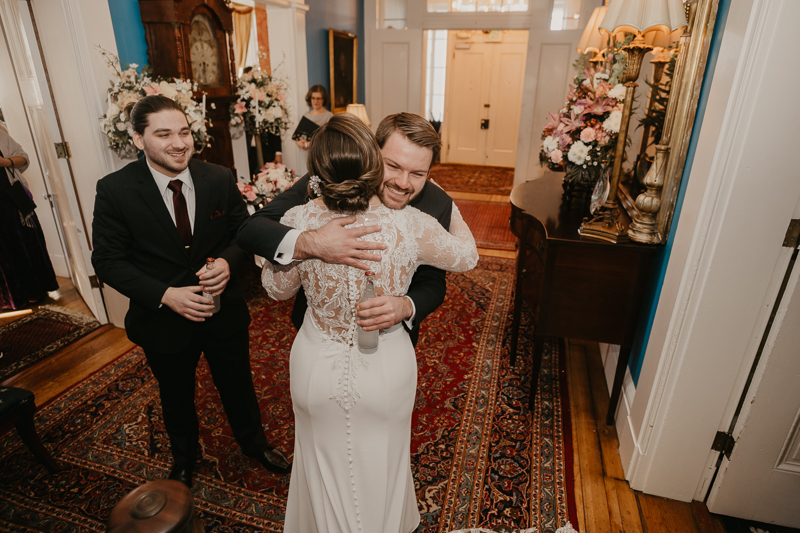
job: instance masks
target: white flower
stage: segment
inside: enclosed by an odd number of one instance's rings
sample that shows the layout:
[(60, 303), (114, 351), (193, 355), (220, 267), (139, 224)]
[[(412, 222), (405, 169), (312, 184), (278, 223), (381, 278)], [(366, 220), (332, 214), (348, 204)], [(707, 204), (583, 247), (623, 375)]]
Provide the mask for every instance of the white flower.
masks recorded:
[(603, 128), (608, 131), (612, 133), (618, 133), (621, 125), (621, 121), (622, 113), (621, 111), (616, 110), (611, 112), (609, 116), (603, 123)]
[(587, 160), (589, 159), (589, 152), (590, 148), (581, 141), (576, 141), (570, 148), (568, 154), (568, 159), (572, 162), (579, 165), (583, 164)]
[(113, 103), (109, 103), (109, 105), (106, 114), (107, 119), (111, 119), (113, 117), (118, 116), (121, 112), (120, 108), (117, 105)]
[(159, 84), (164, 96), (173, 99), (177, 96), (178, 92), (173, 84), (171, 84), (165, 81), (163, 81)]
[(544, 139), (543, 144), (543, 149), (547, 154), (558, 148), (558, 142), (551, 136), (549, 136)]
[(116, 123), (116, 128), (120, 131), (124, 131), (127, 129), (127, 125), (123, 121), (122, 123), (121, 121)]
[(623, 84), (617, 83), (613, 88), (609, 90), (608, 95), (609, 98), (613, 98), (622, 101), (624, 100), (626, 89)]
[(597, 88), (598, 80), (606, 80), (606, 82), (609, 78), (608, 74), (603, 73), (601, 72), (597, 72), (593, 77), (593, 86)]

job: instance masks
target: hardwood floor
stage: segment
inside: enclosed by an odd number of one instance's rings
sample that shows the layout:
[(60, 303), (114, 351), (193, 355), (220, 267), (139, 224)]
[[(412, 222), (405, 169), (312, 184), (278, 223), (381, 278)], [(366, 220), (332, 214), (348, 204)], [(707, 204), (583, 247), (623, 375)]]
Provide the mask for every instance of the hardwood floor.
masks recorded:
[[(598, 344), (567, 340), (566, 358), (571, 409), (574, 450), (574, 479), (578, 524), (573, 524), (579, 531), (589, 533), (725, 533), (722, 522), (709, 512), (702, 502), (684, 503), (647, 495), (632, 490), (625, 480), (618, 451), (618, 441), (615, 429), (603, 423), (609, 400)], [(101, 368), (134, 346), (126, 337), (124, 330), (108, 325), (97, 330), (42, 362), (11, 378), (1, 384), (26, 388), (34, 392), (37, 405), (41, 406), (56, 396)], [(53, 303), (89, 314), (88, 309), (66, 279), (59, 296)]]
[(618, 451), (618, 439), (615, 428), (604, 423), (609, 401), (609, 396), (597, 343), (567, 340), (567, 374), (572, 414), (574, 453), (574, 476), (576, 505), (578, 514), (578, 530), (588, 533), (725, 533), (721, 519), (710, 513), (703, 502), (686, 503), (648, 495), (632, 490), (625, 479)]
[[(85, 336), (49, 357), (4, 381), (0, 385), (13, 386), (28, 389), (34, 393), (37, 406), (41, 406), (101, 368), (134, 346), (127, 338), (124, 330), (110, 325), (105, 325)], [(59, 290), (52, 292), (47, 300), (30, 308), (34, 310), (41, 305), (58, 305), (91, 316), (91, 312), (69, 279), (58, 278)], [(0, 318), (0, 326), (20, 318)]]

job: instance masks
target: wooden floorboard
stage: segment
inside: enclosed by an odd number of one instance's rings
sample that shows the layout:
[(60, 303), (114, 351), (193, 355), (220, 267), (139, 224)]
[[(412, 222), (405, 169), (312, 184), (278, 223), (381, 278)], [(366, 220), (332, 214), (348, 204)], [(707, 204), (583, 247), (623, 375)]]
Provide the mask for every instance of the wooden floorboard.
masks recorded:
[(603, 369), (600, 352), (597, 343), (586, 343), (587, 365), (589, 370), (590, 382), (592, 390), (592, 397), (598, 432), (600, 440), (604, 471), (605, 475), (617, 479), (625, 479), (619, 455), (619, 443), (615, 426), (610, 426), (604, 423), (608, 411), (608, 407), (610, 402), (607, 383)]
[(573, 381), (573, 387), (577, 394), (572, 400), (573, 422), (577, 428), (576, 454), (580, 459), (581, 486), (585, 520), (585, 531), (601, 533), (610, 531), (611, 526), (599, 440), (592, 402), (591, 389), (586, 362), (585, 345), (568, 343), (568, 373)]

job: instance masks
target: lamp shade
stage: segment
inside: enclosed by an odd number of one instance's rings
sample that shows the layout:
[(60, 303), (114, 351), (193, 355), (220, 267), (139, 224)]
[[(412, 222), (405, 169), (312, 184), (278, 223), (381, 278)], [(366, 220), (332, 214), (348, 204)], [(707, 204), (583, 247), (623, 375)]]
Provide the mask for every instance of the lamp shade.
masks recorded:
[(654, 49), (661, 48), (674, 48), (677, 44), (684, 32), (684, 28), (680, 28), (668, 34), (660, 32), (654, 32), (648, 33), (645, 37), (645, 42), (649, 45), (654, 47)]
[(657, 31), (668, 34), (687, 25), (683, 4), (681, 0), (611, 0), (604, 18), (600, 26), (601, 30), (613, 35), (623, 32), (639, 33), (643, 34)]
[(602, 49), (606, 48), (605, 43), (608, 39), (598, 30), (608, 7), (602, 6), (594, 9), (585, 28), (578, 45), (577, 50), (580, 54), (599, 53)]
[(354, 115), (362, 121), (367, 127), (371, 127), (371, 123), (368, 117), (365, 106), (362, 104), (347, 104), (346, 112)]

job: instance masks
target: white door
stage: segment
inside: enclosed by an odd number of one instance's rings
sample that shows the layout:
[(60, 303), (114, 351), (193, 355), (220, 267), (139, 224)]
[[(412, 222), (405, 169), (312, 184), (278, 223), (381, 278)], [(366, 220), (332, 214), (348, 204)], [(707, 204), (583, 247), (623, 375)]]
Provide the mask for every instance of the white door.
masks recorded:
[[(708, 499), (708, 508), (715, 513), (796, 528), (800, 527), (800, 285), (800, 264), (796, 264), (797, 254), (796, 248), (787, 266), (785, 291), (776, 307), (775, 315), (754, 374), (750, 390), (744, 397), (743, 408), (733, 432), (735, 444), (729, 459), (723, 456), (721, 465)], [(800, 208), (794, 217), (800, 218)]]
[(447, 74), (446, 110), (444, 120), (446, 147), (443, 161), (454, 163), (513, 167), (516, 159), (521, 102), (527, 47), (527, 31), (498, 32), (503, 40), (499, 42), (486, 42), (484, 32), (473, 32), (465, 39), (465, 32), (451, 32), (449, 37), (452, 62)]
[(373, 131), (382, 119), (391, 114), (402, 112), (423, 114), (421, 94), (422, 74), (422, 53), (423, 31), (414, 29), (378, 29), (370, 31), (369, 50), (367, 57), (367, 74), (369, 85), (375, 89), (367, 100)]
[[(36, 155), (36, 161), (31, 161), (41, 179), (52, 206), (59, 235), (67, 256), (71, 279), (94, 316), (103, 324), (108, 321), (99, 286), (92, 287), (91, 278), (94, 273), (89, 260), (90, 250), (84, 221), (89, 219), (82, 214), (67, 161), (57, 158), (54, 143), (61, 141), (55, 110), (52, 102), (50, 88), (46, 81), (42, 61), (34, 34), (33, 22), (27, 9), (27, 2), (2, 1), (3, 9), (0, 14), (3, 29), (8, 45), (8, 56), (15, 68), (3, 70), (15, 72), (19, 90), (18, 96), (20, 109), (24, 109), (25, 118), (34, 150), (27, 150), (32, 159)], [(48, 241), (48, 248), (54, 244)]]
[(446, 95), (446, 109), (443, 121), (446, 125), (448, 136), (446, 162), (479, 165), (485, 164), (487, 130), (482, 127), (482, 122), (489, 118), (490, 103), (489, 96), (491, 65), (491, 45), (483, 43), (457, 43), (461, 48), (456, 48), (452, 54), (452, 65), (448, 70), (448, 87)]

